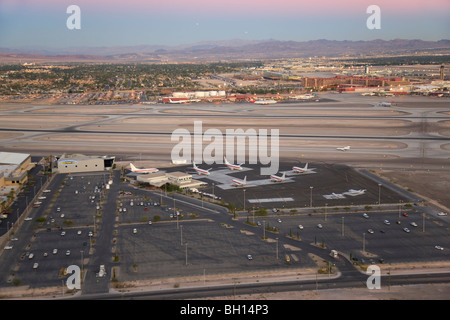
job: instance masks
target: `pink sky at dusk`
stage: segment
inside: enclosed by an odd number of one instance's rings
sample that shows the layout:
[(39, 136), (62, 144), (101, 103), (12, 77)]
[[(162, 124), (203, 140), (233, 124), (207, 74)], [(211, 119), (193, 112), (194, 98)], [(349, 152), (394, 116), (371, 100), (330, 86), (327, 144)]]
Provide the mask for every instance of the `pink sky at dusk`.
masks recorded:
[(162, 1), (150, 0), (111, 0), (107, 1), (103, 0), (98, 1), (86, 0), (41, 0), (37, 1), (27, 0), (20, 1), (2, 0), (2, 2), (22, 7), (26, 6), (37, 7), (41, 10), (48, 10), (53, 11), (60, 7), (66, 7), (71, 4), (79, 5), (82, 10), (93, 10), (97, 12), (128, 12), (132, 11), (139, 12), (170, 12), (178, 15), (191, 14), (211, 14), (219, 14), (254, 15), (258, 14), (267, 15), (277, 15), (284, 14), (289, 16), (306, 14), (311, 15), (330, 14), (335, 15), (342, 14), (346, 15), (364, 12), (369, 5), (378, 5), (383, 13), (392, 14), (416, 14), (434, 12), (450, 11), (450, 0), (433, 0), (429, 1), (411, 0), (330, 0), (310, 1), (288, 0), (226, 0), (221, 1), (201, 0), (166, 0)]
[[(272, 39), (283, 40), (305, 41), (317, 39), (348, 40), (394, 39), (398, 38), (431, 40), (450, 39), (450, 0), (321, 0), (317, 1), (289, 0), (158, 0), (38, 0), (0, 0), (0, 47), (27, 46), (31, 45), (50, 46), (72, 46), (160, 44), (173, 45), (202, 41), (235, 39), (258, 40)], [(69, 32), (65, 22), (69, 15), (66, 11), (70, 5), (80, 6), (82, 27), (79, 31)], [(381, 16), (381, 30), (370, 31), (366, 26), (366, 21), (371, 13), (365, 12), (370, 5), (380, 6)]]

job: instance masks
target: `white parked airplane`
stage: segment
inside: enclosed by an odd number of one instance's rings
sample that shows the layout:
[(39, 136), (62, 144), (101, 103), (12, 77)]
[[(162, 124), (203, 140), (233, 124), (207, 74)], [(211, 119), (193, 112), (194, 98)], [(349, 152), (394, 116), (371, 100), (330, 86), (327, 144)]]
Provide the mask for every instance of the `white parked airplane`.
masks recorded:
[(173, 100), (169, 98), (169, 102), (172, 104), (180, 104), (194, 102), (199, 102), (201, 101), (197, 99), (181, 100)]
[(194, 162), (193, 163), (193, 167), (196, 172), (200, 175), (210, 175), (210, 172), (209, 172), (211, 169), (206, 170), (198, 168)]
[(278, 102), (275, 100), (268, 100), (264, 99), (260, 100), (256, 100), (252, 98), (251, 99), (250, 97), (249, 102), (257, 104), (267, 105), (270, 104), (274, 104)]
[(285, 171), (281, 177), (275, 175), (271, 175), (270, 177), (272, 182), (283, 182), (285, 179), (285, 173), (286, 175)]
[(228, 162), (226, 158), (224, 156), (224, 161), (225, 165), (233, 171), (236, 170), (242, 170), (243, 168), (241, 166), (243, 163), (239, 165), (235, 165)]
[(239, 187), (240, 186), (245, 186), (246, 184), (246, 175), (243, 180), (239, 179), (236, 179), (238, 178), (232, 180), (233, 184), (233, 186)]
[(308, 163), (306, 163), (306, 164), (303, 168), (296, 166), (295, 165), (292, 169), (292, 171), (295, 173), (302, 173), (311, 172), (316, 169), (314, 168), (308, 168)]
[(350, 150), (350, 146), (346, 146), (344, 147), (340, 147), (336, 148), (337, 150), (344, 151)]
[(356, 189), (349, 189), (348, 191), (343, 193), (343, 194), (352, 196), (356, 196), (361, 195), (365, 193), (366, 189), (354, 190)]
[(131, 163), (130, 162), (130, 167), (132, 172), (137, 173), (143, 173), (145, 174), (150, 173), (154, 173), (160, 171), (156, 168), (137, 168)]

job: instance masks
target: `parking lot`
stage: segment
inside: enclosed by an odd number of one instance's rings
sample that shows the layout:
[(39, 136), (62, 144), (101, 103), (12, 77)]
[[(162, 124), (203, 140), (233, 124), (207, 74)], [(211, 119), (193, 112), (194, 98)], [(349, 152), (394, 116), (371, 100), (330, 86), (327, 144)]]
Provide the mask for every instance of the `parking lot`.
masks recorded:
[[(337, 250), (346, 256), (376, 263), (393, 263), (449, 260), (450, 239), (447, 218), (422, 214), (422, 207), (396, 209), (374, 206), (368, 211), (354, 205), (348, 210), (334, 208), (330, 205), (325, 215), (324, 209), (271, 212), (261, 216), (253, 216), (241, 211), (237, 220), (223, 208), (208, 206), (189, 198), (135, 188), (126, 182), (121, 182), (118, 170), (111, 185), (109, 174), (57, 175), (49, 185), (49, 191), (39, 207), (33, 208), (27, 220), (9, 242), (11, 249), (4, 251), (1, 257), (0, 283), (2, 287), (22, 285), (33, 287), (63, 287), (67, 278), (63, 271), (70, 265), (78, 265), (84, 269), (84, 285), (94, 293), (102, 283), (105, 289), (112, 277), (121, 282), (207, 274), (267, 271), (317, 267), (310, 253), (327, 260), (331, 249)], [(102, 280), (95, 277), (100, 265), (106, 265), (107, 276)], [(438, 250), (435, 246), (442, 246), (445, 250)]]
[[(207, 182), (206, 192), (216, 195), (228, 203), (234, 203), (236, 207), (241, 209), (253, 206), (257, 208), (303, 208), (312, 206), (339, 206), (363, 204), (393, 203), (409, 201), (404, 197), (383, 185), (379, 186), (377, 182), (363, 175), (353, 168), (343, 165), (320, 163), (309, 163), (309, 169), (314, 169), (313, 172), (303, 173), (292, 173), (293, 166), (303, 167), (305, 163), (281, 163), (277, 176), (281, 176), (282, 172), (286, 172), (286, 182), (272, 182), (269, 176), (260, 176), (260, 166), (244, 164), (245, 171), (231, 171), (223, 165), (214, 165), (207, 167), (212, 169), (209, 175), (198, 176), (189, 166), (179, 168), (192, 174), (193, 178)], [(365, 190), (362, 194), (352, 196), (346, 195), (332, 197), (334, 193), (340, 195), (350, 190)], [(243, 180), (246, 176), (247, 180), (246, 185), (237, 187), (231, 185), (231, 180), (236, 178)], [(227, 177), (223, 178), (225, 172)]]

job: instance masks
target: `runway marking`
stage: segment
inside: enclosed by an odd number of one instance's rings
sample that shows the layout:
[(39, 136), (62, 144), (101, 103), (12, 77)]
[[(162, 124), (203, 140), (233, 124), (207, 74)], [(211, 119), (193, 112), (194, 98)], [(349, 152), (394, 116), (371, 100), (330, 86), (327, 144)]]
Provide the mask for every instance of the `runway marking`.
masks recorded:
[(275, 198), (257, 199), (249, 199), (248, 202), (251, 203), (259, 203), (276, 202), (283, 202), (294, 201), (294, 199), (289, 197), (290, 198)]

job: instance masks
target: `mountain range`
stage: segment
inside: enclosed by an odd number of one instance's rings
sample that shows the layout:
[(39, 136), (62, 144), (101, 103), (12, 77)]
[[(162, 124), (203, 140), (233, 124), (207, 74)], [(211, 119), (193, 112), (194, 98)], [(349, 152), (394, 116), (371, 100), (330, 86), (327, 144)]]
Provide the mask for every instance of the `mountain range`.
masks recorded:
[(207, 41), (176, 46), (150, 45), (103, 47), (83, 47), (59, 49), (55, 48), (0, 48), (0, 56), (4, 62), (32, 60), (81, 61), (108, 61), (112, 63), (131, 62), (189, 62), (220, 61), (253, 60), (287, 58), (301, 58), (317, 56), (334, 57), (343, 57), (347, 56), (354, 57), (384, 55), (398, 55), (422, 53), (437, 54), (450, 54), (450, 40), (431, 41), (398, 39), (390, 40), (348, 41), (327, 40), (323, 39), (302, 42), (273, 40), (249, 40), (235, 39), (224, 41)]

